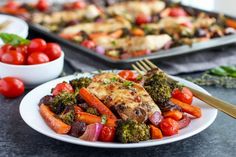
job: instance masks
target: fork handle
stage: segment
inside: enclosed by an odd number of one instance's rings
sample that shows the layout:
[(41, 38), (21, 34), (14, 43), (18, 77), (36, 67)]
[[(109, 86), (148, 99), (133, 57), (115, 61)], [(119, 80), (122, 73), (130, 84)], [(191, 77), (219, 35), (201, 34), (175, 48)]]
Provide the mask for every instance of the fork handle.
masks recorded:
[(224, 101), (215, 97), (209, 95), (199, 91), (190, 87), (188, 87), (192, 92), (194, 96), (206, 103), (225, 113), (234, 118), (236, 118), (236, 105), (231, 104)]

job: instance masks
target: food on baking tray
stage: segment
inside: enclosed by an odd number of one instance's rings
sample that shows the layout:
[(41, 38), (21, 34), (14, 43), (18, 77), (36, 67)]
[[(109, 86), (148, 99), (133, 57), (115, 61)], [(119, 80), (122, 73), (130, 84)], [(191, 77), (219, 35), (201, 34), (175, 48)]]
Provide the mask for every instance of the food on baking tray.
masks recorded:
[(40, 0), (35, 4), (21, 4), (10, 2), (0, 8), (0, 12), (3, 12), (11, 14), (17, 14), (21, 17), (25, 18), (30, 22), (42, 26), (47, 30), (56, 33), (61, 37), (92, 50), (95, 53), (106, 56), (114, 60), (126, 59), (150, 54), (154, 52), (157, 52), (162, 49), (170, 49), (170, 48), (182, 45), (191, 45), (194, 43), (207, 41), (213, 38), (225, 36), (236, 32), (236, 22), (233, 20), (220, 15), (218, 17), (199, 11), (183, 7), (181, 5), (159, 0), (141, 1), (123, 1), (110, 4), (103, 6), (85, 2), (81, 0), (64, 4), (52, 4), (51, 8), (45, 0)]
[(105, 72), (94, 74), (91, 78), (85, 77), (75, 79), (57, 84), (52, 90), (52, 94), (44, 96), (39, 103), (39, 111), (48, 126), (57, 133), (62, 134), (67, 134), (84, 140), (91, 141), (113, 142), (128, 143), (133, 143), (155, 139), (160, 139), (166, 136), (170, 136), (178, 134), (179, 130), (184, 128), (190, 125), (192, 119), (197, 120), (201, 115), (201, 109), (192, 104), (193, 95), (190, 90), (178, 84), (178, 82), (169, 82), (164, 73), (153, 70), (142, 76), (128, 70), (123, 70), (118, 73), (110, 72)]

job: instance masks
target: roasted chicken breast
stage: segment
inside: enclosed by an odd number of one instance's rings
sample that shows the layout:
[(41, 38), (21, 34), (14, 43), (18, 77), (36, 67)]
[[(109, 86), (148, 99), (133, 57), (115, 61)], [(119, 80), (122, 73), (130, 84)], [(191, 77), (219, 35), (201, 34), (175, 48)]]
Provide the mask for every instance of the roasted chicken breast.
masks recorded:
[(81, 31), (84, 31), (89, 34), (95, 32), (110, 32), (123, 28), (131, 29), (131, 23), (127, 20), (121, 17), (116, 17), (118, 18), (113, 18), (109, 19), (104, 22), (94, 23), (95, 22), (87, 23), (83, 23), (67, 27), (64, 29), (63, 29), (61, 33), (64, 34), (75, 34)]
[(151, 116), (155, 111), (161, 112), (159, 108), (154, 102), (150, 96), (144, 88), (140, 85), (136, 83), (125, 80), (116, 74), (112, 73), (102, 73), (95, 76), (94, 77), (92, 82), (87, 88), (88, 90), (102, 101), (103, 101), (105, 105), (118, 114), (119, 114), (122, 119), (131, 119), (135, 120), (139, 122), (145, 122), (149, 116)]
[(165, 44), (171, 41), (171, 37), (170, 36), (166, 34), (161, 34), (163, 35), (149, 35), (142, 37), (133, 37), (125, 38), (115, 39), (111, 37), (103, 37), (97, 38), (95, 42), (99, 45), (104, 47), (106, 49), (115, 49), (122, 48), (128, 52), (133, 52), (141, 50), (149, 50), (153, 51), (161, 49)]
[(165, 3), (161, 1), (156, 0), (154, 1), (130, 1), (118, 3), (111, 6), (107, 8), (107, 13), (111, 15), (117, 15), (121, 16), (126, 17), (129, 15), (133, 18), (140, 14), (144, 14), (149, 15), (156, 13), (158, 13), (164, 9), (165, 7)]
[(73, 10), (57, 11), (50, 13), (34, 13), (32, 16), (32, 21), (33, 23), (42, 24), (59, 24), (64, 22), (68, 22), (76, 20), (79, 20), (83, 18), (92, 19), (96, 18), (97, 17), (101, 14), (100, 12), (95, 5), (88, 5), (86, 8), (77, 10)]

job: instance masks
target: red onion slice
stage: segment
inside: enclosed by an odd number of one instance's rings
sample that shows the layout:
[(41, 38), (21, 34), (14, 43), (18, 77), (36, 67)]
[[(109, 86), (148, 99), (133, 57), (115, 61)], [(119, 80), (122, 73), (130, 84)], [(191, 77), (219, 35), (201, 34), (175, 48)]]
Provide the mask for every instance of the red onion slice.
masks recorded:
[(191, 118), (186, 115), (184, 115), (182, 119), (179, 121), (178, 120), (179, 128), (180, 129), (187, 127), (190, 123), (191, 121)]
[(158, 125), (162, 120), (163, 118), (160, 112), (157, 111), (153, 113), (149, 118), (150, 121), (153, 125), (158, 126)]
[(83, 135), (79, 137), (81, 138), (80, 139), (88, 141), (97, 141), (100, 134), (101, 130), (103, 126), (103, 125), (99, 123), (94, 123), (96, 124), (92, 124), (88, 125)]

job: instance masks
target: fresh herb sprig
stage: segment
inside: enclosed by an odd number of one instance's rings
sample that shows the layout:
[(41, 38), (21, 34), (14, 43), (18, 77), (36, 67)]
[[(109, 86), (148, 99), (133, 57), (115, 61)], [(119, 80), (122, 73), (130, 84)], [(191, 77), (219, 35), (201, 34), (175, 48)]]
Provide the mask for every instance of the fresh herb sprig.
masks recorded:
[(0, 33), (0, 37), (5, 44), (8, 44), (13, 46), (16, 47), (20, 45), (28, 45), (30, 42), (30, 40), (25, 39), (17, 35), (13, 34), (4, 33)]

